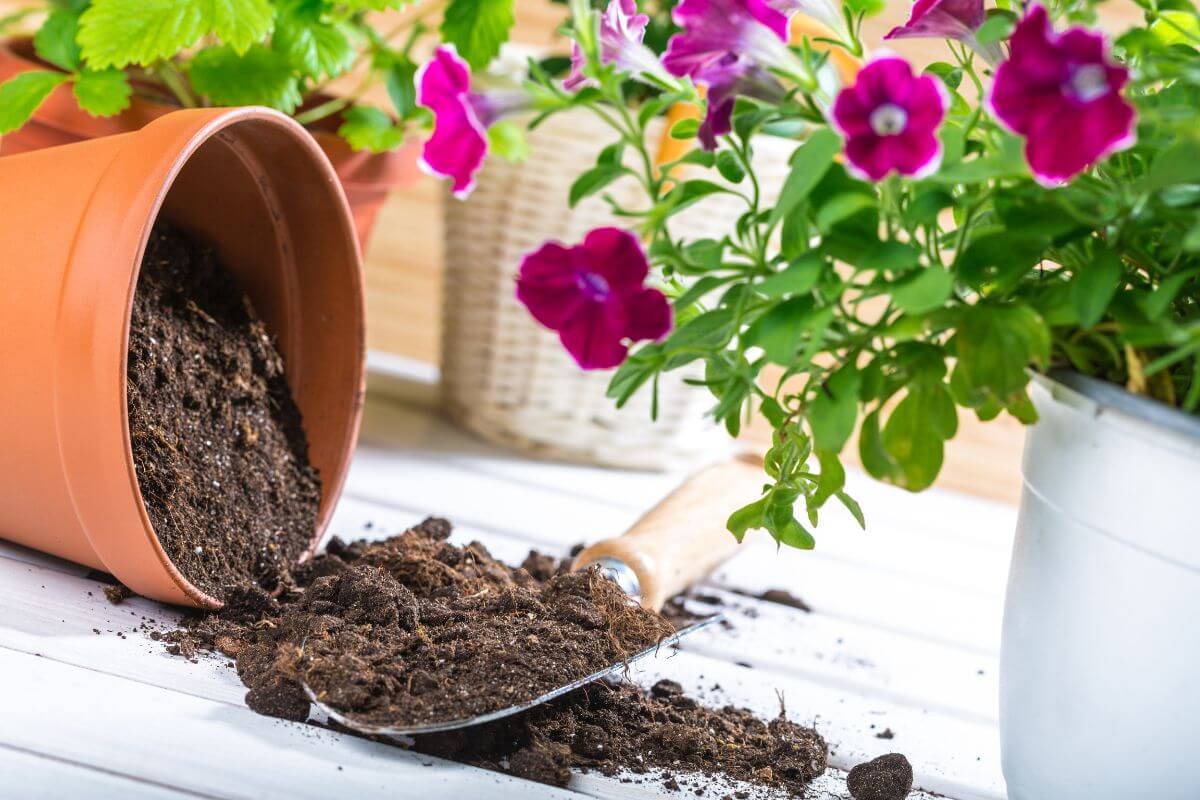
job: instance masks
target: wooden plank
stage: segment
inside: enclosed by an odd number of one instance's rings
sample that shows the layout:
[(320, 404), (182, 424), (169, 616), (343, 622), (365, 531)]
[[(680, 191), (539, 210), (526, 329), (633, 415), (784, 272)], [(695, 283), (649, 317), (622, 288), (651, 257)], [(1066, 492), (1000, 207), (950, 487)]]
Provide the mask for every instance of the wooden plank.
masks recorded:
[(91, 800), (186, 800), (190, 798), (207, 798), (212, 796), (187, 792), (146, 781), (134, 775), (126, 775), (102, 770), (7, 746), (0, 746), (0, 785), (3, 789), (4, 796), (24, 800), (60, 800), (66, 794)]
[(0, 648), (0, 671), (10, 686), (22, 687), (8, 694), (0, 744), (40, 753), (60, 760), (137, 776), (160, 785), (220, 798), (395, 798), (399, 790), (430, 800), (459, 800), (463, 797), (518, 798), (571, 798), (572, 793), (441, 760), (423, 757), (397, 748), (302, 725), (281, 723), (243, 708)]

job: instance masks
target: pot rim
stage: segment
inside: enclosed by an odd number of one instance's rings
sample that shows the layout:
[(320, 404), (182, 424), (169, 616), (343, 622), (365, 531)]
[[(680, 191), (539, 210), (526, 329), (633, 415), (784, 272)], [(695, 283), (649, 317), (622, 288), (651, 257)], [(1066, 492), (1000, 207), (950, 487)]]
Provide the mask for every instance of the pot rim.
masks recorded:
[(1174, 438), (1183, 437), (1191, 444), (1200, 445), (1200, 418), (1147, 397), (1134, 394), (1120, 386), (1067, 369), (1054, 369), (1047, 373), (1033, 372), (1034, 381), (1048, 391), (1055, 400), (1099, 418), (1103, 415), (1121, 417), (1136, 426), (1150, 429), (1156, 433)]

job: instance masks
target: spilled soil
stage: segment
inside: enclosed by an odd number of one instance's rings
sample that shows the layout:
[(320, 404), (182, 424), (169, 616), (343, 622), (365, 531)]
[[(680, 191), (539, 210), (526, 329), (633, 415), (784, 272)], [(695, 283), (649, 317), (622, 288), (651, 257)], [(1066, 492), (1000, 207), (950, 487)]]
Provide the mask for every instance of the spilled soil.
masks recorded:
[(320, 496), (320, 479), (309, 463), (301, 417), (285, 380), (283, 361), (247, 298), (211, 249), (160, 223), (150, 236), (135, 295), (130, 332), (127, 394), (132, 450), (141, 493), (158, 538), (174, 564), (196, 586), (221, 599), (235, 587), (253, 584), (270, 590), (288, 582), (291, 566), (305, 552), (313, 534)]
[[(478, 542), (462, 547), (449, 544), (450, 525), (431, 518), (403, 534), (382, 541), (346, 543), (334, 537), (324, 553), (295, 570), (295, 583), (275, 599), (253, 585), (232, 592), (223, 611), (193, 617), (165, 637), (172, 652), (191, 657), (201, 650), (218, 650), (236, 659), (237, 672), (248, 688), (247, 703), (258, 713), (305, 721), (312, 710), (304, 686), (346, 718), (371, 726), (395, 726), (472, 716), (526, 701), (656, 644), (673, 629), (666, 619), (630, 603), (615, 585), (593, 569), (572, 573), (556, 559), (532, 553), (519, 569), (503, 565)], [(797, 793), (826, 767), (827, 747), (817, 733), (780, 717), (766, 722), (739, 708), (709, 709), (684, 694), (678, 685), (664, 680), (648, 691), (624, 684), (595, 683), (520, 714), (470, 728), (415, 737), (414, 749), (548, 783), (566, 784), (573, 767), (605, 773), (697, 771)]]

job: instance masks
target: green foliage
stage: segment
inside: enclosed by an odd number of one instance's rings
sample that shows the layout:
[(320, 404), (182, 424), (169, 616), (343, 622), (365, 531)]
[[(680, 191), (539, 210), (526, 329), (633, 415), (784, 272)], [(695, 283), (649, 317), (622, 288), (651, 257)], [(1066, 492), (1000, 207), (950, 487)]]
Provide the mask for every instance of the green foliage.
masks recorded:
[(214, 105), (266, 105), (291, 113), (301, 101), (301, 93), (290, 63), (284, 54), (261, 45), (255, 45), (242, 53), (227, 45), (202, 49), (191, 60), (188, 76), (194, 89)]
[(14, 77), (0, 85), (0, 135), (9, 133), (21, 127), (56, 87), (68, 81), (70, 76), (57, 72), (43, 71), (28, 71)]
[(404, 136), (404, 129), (396, 125), (388, 114), (378, 109), (367, 106), (356, 106), (345, 112), (343, 121), (337, 133), (347, 140), (353, 149), (375, 152), (383, 152), (396, 148), (402, 143)]
[[(1129, 65), (1133, 79), (1124, 92), (1139, 112), (1138, 143), (1056, 189), (1037, 185), (1027, 168), (1023, 141), (1004, 129), (987, 111), (988, 74), (966, 48), (951, 46), (952, 60), (927, 67), (952, 96), (940, 135), (945, 155), (938, 171), (919, 180), (891, 178), (875, 185), (852, 178), (841, 161), (843, 142), (821, 112), (830, 98), (797, 76), (774, 101), (738, 99), (731, 132), (713, 153), (695, 149), (664, 169), (655, 169), (646, 140), (648, 122), (674, 101), (697, 101), (689, 86), (671, 87), (627, 114), (626, 75), (596, 69), (597, 85), (575, 96), (569, 107), (593, 108), (619, 140), (575, 180), (569, 202), (599, 194), (646, 239), (654, 267), (673, 295), (678, 326), (665, 341), (639, 346), (615, 373), (608, 394), (621, 406), (664, 373), (691, 365), (713, 398), (712, 416), (734, 435), (756, 413), (774, 428), (762, 492), (728, 518), (728, 527), (738, 539), (762, 529), (782, 545), (811, 548), (820, 511), (835, 498), (861, 523), (862, 511), (845, 493), (844, 453), (857, 434), (857, 458), (871, 476), (916, 492), (936, 481), (962, 408), (987, 421), (1005, 412), (1027, 424), (1037, 419), (1029, 393), (1030, 373), (1066, 368), (1107, 380), (1188, 412), (1200, 413), (1200, 18), (1191, 2), (1141, 3), (1147, 23), (1116, 39), (1116, 54)], [(741, 202), (722, 237), (689, 240), (673, 223), (680, 210), (716, 198)], [(755, 146), (767, 135), (797, 139), (788, 174), (774, 202), (753, 166)], [(868, 0), (843, 3), (847, 30), (834, 32), (828, 43), (858, 55), (862, 17), (881, 5)], [(1015, 2), (991, 11), (977, 39), (995, 45), (1010, 37), (1016, 18)], [(1061, 0), (1049, 8), (1067, 20), (1091, 23), (1094, 2)], [(619, 203), (604, 189), (623, 177), (646, 190), (635, 202)], [(699, 122), (686, 118), (669, 129), (672, 139), (693, 141)], [(803, 47), (797, 57), (820, 59)]]
[(514, 0), (451, 0), (446, 8), (441, 26), (443, 40), (456, 46), (459, 53), (474, 70), (484, 67), (498, 54), (501, 44), (505, 41), (514, 22), (513, 7)]
[[(24, 124), (54, 84), (70, 82), (80, 108), (96, 117), (117, 114), (129, 106), (135, 92), (152, 83), (154, 100), (172, 94), (180, 106), (262, 104), (293, 114), (306, 125), (341, 113), (353, 147), (376, 151), (402, 143), (406, 128), (428, 125), (428, 111), (417, 106), (414, 79), (417, 67), (408, 52), (428, 30), (416, 20), (399, 47), (374, 30), (365, 12), (401, 8), (412, 0), (46, 0), (48, 14), (33, 39), (39, 57), (63, 72), (56, 78), (30, 78), (7, 89), (17, 102), (3, 110), (5, 122), (14, 128)], [(384, 123), (377, 111), (356, 112), (351, 105), (376, 80), (385, 86), (397, 112)], [(499, 15), (493, 10), (489, 17), (463, 22), (481, 55), (486, 45), (494, 52), (506, 30), (493, 24)], [(370, 65), (362, 88), (345, 98), (327, 98), (325, 85), (364, 63)], [(502, 130), (496, 146), (519, 155), (520, 139)], [(23, 19), (34, 9), (0, 18), (0, 29)]]

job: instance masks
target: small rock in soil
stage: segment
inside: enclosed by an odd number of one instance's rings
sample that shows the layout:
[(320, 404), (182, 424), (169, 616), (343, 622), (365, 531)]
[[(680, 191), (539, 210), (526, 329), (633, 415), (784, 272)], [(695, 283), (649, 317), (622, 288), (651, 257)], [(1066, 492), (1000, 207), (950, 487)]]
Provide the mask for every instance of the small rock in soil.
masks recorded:
[(119, 605), (129, 598), (134, 596), (134, 592), (123, 585), (118, 583), (114, 585), (105, 586), (104, 593), (109, 602), (114, 605)]
[(847, 785), (854, 800), (902, 800), (911, 792), (914, 778), (912, 768), (904, 754), (892, 753), (855, 766), (850, 772), (847, 778)]

